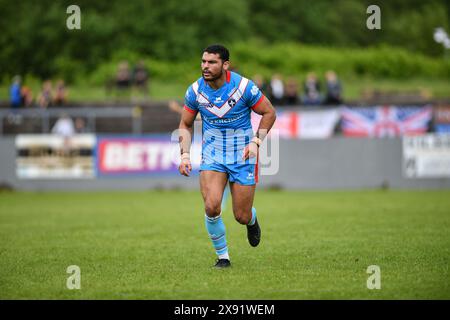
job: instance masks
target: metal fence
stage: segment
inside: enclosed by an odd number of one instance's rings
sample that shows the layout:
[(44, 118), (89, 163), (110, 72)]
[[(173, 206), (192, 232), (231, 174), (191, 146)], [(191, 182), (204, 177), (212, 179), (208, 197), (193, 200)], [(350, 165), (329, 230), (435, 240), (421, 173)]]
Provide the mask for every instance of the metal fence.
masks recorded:
[(127, 107), (87, 107), (85, 108), (68, 108), (46, 109), (0, 110), (0, 135), (4, 135), (4, 123), (7, 121), (12, 123), (17, 122), (23, 122), (28, 119), (32, 119), (40, 121), (40, 130), (32, 133), (49, 133), (51, 130), (51, 119), (58, 118), (65, 114), (72, 118), (81, 117), (86, 119), (86, 127), (91, 132), (97, 132), (97, 119), (107, 118), (128, 119), (130, 120), (133, 135), (142, 133), (142, 123), (141, 110), (138, 106), (133, 108)]

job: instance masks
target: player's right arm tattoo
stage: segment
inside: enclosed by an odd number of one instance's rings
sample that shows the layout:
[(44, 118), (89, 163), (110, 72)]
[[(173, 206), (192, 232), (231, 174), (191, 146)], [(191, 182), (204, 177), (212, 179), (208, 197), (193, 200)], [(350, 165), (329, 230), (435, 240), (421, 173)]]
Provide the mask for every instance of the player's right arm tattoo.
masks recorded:
[(187, 153), (191, 152), (190, 151), (193, 131), (193, 123), (196, 117), (189, 114), (183, 113), (182, 118), (180, 122), (179, 129), (179, 136), (180, 154)]

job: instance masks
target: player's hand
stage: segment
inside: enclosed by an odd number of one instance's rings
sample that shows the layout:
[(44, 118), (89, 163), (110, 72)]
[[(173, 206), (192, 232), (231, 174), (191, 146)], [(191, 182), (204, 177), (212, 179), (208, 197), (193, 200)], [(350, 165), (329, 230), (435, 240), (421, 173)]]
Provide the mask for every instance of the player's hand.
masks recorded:
[(189, 177), (190, 172), (192, 171), (192, 167), (191, 162), (189, 158), (183, 158), (179, 166), (179, 170), (180, 174), (181, 174), (185, 176)]
[(259, 146), (254, 142), (250, 142), (245, 148), (243, 154), (243, 160), (246, 160), (250, 158), (256, 157), (258, 152)]
[(183, 109), (181, 105), (176, 101), (174, 100), (170, 100), (168, 104), (168, 108), (173, 111), (181, 114)]

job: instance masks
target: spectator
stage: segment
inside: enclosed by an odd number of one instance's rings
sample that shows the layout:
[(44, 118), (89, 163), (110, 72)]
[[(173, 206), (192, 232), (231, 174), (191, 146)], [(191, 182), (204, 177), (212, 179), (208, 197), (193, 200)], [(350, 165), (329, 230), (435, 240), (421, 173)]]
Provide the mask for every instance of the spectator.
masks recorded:
[[(173, 112), (177, 113), (181, 116), (183, 112), (183, 107), (181, 104), (174, 100), (170, 100), (168, 103), (168, 109), (172, 111)], [(200, 113), (201, 112), (197, 113), (196, 120), (201, 121), (201, 115)]]
[(134, 68), (133, 73), (133, 80), (135, 87), (146, 95), (148, 94), (148, 89), (149, 73), (145, 65), (144, 60), (143, 62), (142, 60), (138, 62)]
[(305, 82), (304, 89), (303, 104), (308, 105), (319, 105), (321, 102), (322, 98), (320, 92), (320, 85), (315, 74), (315, 73), (312, 72), (307, 75), (307, 78)]
[(21, 90), (21, 95), (22, 105), (26, 107), (31, 107), (33, 103), (33, 94), (31, 88), (25, 85), (24, 85)]
[(85, 121), (83, 118), (79, 117), (78, 116), (75, 120), (75, 133), (80, 134), (88, 133), (89, 131), (86, 126)]
[(57, 151), (58, 155), (66, 157), (70, 156), (72, 147), (71, 138), (75, 133), (75, 129), (73, 121), (65, 112), (60, 117), (56, 122), (52, 129), (52, 133), (61, 136), (63, 139), (63, 143), (62, 148)]
[(52, 133), (66, 137), (70, 137), (71, 136), (75, 133), (75, 129), (73, 121), (68, 115), (64, 113), (60, 117), (56, 122), (52, 129)]
[(285, 94), (285, 103), (289, 105), (295, 105), (300, 103), (299, 98), (298, 87), (298, 83), (296, 79), (291, 77), (287, 80)]
[(183, 107), (176, 101), (174, 100), (172, 100), (168, 102), (168, 106), (169, 110), (170, 110), (177, 113), (181, 115), (183, 111)]
[(48, 80), (43, 83), (43, 84), (41, 93), (39, 94), (38, 101), (38, 106), (42, 108), (46, 108), (50, 106), (52, 102), (52, 95), (53, 97), (52, 88), (52, 84), (50, 80)]
[(284, 90), (284, 84), (282, 80), (281, 75), (277, 74), (274, 74), (270, 82), (270, 99), (273, 104), (283, 104)]
[(21, 77), (17, 75), (13, 77), (13, 82), (10, 88), (10, 101), (11, 107), (12, 109), (16, 109), (20, 108), (22, 104), (21, 87)]
[(122, 61), (118, 66), (118, 70), (116, 76), (116, 85), (119, 90), (129, 89), (131, 82), (131, 74), (129, 69), (129, 65), (127, 61)]
[(325, 77), (326, 77), (326, 81), (327, 93), (326, 95), (325, 104), (330, 105), (337, 105), (342, 104), (342, 86), (340, 82), (337, 77), (336, 73), (333, 71), (327, 71)]
[(58, 80), (57, 84), (56, 85), (56, 90), (54, 100), (54, 104), (60, 106), (62, 106), (66, 104), (67, 102), (67, 90), (65, 85), (64, 80)]

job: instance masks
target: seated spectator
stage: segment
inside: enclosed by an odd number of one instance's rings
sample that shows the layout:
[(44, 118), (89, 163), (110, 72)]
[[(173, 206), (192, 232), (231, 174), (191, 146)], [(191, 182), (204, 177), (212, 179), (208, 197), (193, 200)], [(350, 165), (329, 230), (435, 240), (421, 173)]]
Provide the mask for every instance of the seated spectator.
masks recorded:
[(22, 105), (26, 107), (31, 107), (33, 103), (33, 95), (32, 91), (30, 87), (24, 85), (21, 90), (21, 93)]
[(52, 98), (53, 94), (52, 89), (52, 84), (50, 80), (48, 80), (44, 82), (42, 86), (42, 90), (38, 97), (38, 101), (37, 102), (39, 107), (44, 108), (46, 108), (50, 106), (52, 102)]
[(279, 104), (277, 105), (283, 104), (284, 92), (284, 84), (282, 80), (281, 75), (277, 74), (274, 74), (271, 79), (270, 84), (270, 99), (271, 101), (274, 105)]
[(16, 109), (20, 108), (22, 104), (21, 87), (21, 77), (17, 75), (13, 77), (13, 82), (10, 88), (10, 102), (11, 108)]
[(257, 74), (258, 75), (254, 75), (253, 79), (252, 79), (256, 86), (260, 89), (263, 94), (267, 96), (269, 94), (268, 90), (269, 91), (263, 77), (261, 75)]
[(327, 91), (325, 100), (324, 104), (331, 105), (337, 105), (342, 104), (342, 86), (340, 82), (337, 77), (336, 73), (333, 71), (328, 71), (325, 76), (326, 78), (326, 83)]
[(304, 85), (304, 95), (302, 99), (304, 105), (318, 105), (321, 103), (322, 99), (320, 92), (320, 85), (315, 74), (315, 73), (312, 72), (307, 75), (307, 78)]
[(58, 156), (66, 156), (64, 157), (70, 156), (71, 150), (71, 137), (76, 133), (73, 121), (68, 114), (63, 113), (54, 125), (52, 129), (52, 133), (61, 136), (63, 139), (63, 144), (62, 148), (57, 151)]
[(148, 89), (149, 73), (144, 63), (142, 60), (138, 62), (134, 68), (133, 73), (133, 82), (135, 86), (137, 89), (145, 94), (148, 94)]
[(298, 83), (296, 79), (291, 77), (287, 80), (284, 99), (286, 104), (291, 105), (295, 105), (300, 103), (298, 88)]
[(66, 104), (67, 102), (67, 90), (65, 85), (64, 80), (58, 80), (56, 87), (54, 100), (54, 104), (60, 106), (62, 106)]

